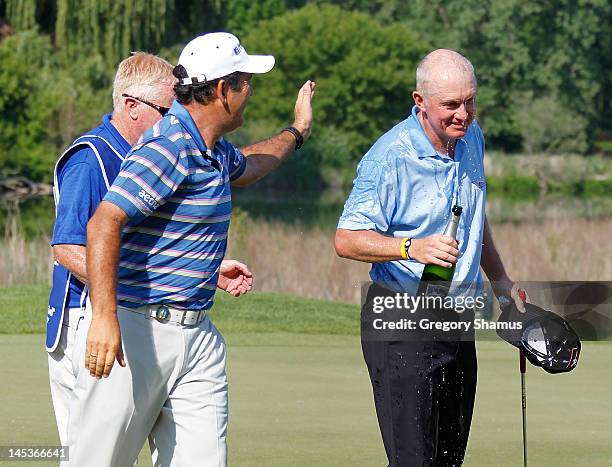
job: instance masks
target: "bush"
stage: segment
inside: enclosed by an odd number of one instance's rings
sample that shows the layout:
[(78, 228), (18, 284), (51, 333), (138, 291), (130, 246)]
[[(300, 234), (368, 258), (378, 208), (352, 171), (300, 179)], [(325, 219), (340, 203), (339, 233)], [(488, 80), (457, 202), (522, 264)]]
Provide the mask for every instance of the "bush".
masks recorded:
[(596, 148), (600, 151), (605, 154), (612, 154), (612, 140), (601, 140), (603, 141), (598, 141), (594, 144)]
[(487, 177), (487, 191), (504, 194), (507, 198), (522, 198), (526, 197), (537, 196), (539, 192), (539, 188), (537, 180), (533, 177), (513, 175), (501, 177)]
[(583, 186), (583, 191), (585, 196), (610, 196), (612, 193), (612, 180), (608, 179), (609, 180), (585, 180)]
[(250, 53), (270, 53), (276, 56), (276, 68), (269, 74), (255, 77), (255, 93), (249, 107), (249, 118), (254, 121), (265, 119), (274, 121), (281, 127), (291, 119), (297, 90), (307, 79), (317, 81), (317, 93), (314, 103), (316, 134), (313, 138), (320, 138), (325, 142), (318, 144), (326, 153), (318, 154), (319, 161), (327, 169), (335, 169), (354, 165), (373, 142), (385, 131), (408, 114), (412, 105), (411, 92), (414, 88), (416, 64), (426, 52), (425, 46), (410, 30), (398, 25), (386, 26), (362, 13), (346, 11), (331, 5), (310, 5), (260, 23), (242, 40)]
[(561, 151), (568, 153), (584, 153), (588, 147), (586, 139), (588, 121), (582, 116), (574, 112), (568, 112), (567, 108), (560, 104), (558, 100), (550, 96), (534, 98), (529, 94), (525, 94), (523, 98), (517, 99), (519, 104), (515, 110), (523, 141), (524, 149), (530, 154), (545, 152), (546, 153), (553, 153)]

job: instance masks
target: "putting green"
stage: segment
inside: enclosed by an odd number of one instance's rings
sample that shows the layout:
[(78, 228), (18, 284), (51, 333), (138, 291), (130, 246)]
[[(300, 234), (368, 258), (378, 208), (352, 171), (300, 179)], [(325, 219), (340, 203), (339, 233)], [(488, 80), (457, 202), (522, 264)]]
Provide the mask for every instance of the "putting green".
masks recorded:
[[(230, 466), (386, 466), (384, 453), (378, 432), (367, 374), (361, 355), (357, 336), (286, 334), (228, 334), (230, 394)], [(530, 366), (527, 375), (529, 455), (531, 466), (602, 466), (612, 464), (609, 427), (612, 416), (612, 374), (608, 366), (612, 358), (612, 343), (586, 342), (579, 366), (572, 374), (551, 375)], [(479, 381), (475, 413), (465, 466), (522, 466), (520, 390), (517, 352), (507, 344), (499, 342), (481, 342), (478, 347), (479, 359)], [(0, 445), (52, 445), (57, 443), (47, 378), (43, 335), (0, 335), (2, 387), (0, 395)], [(138, 465), (149, 465), (148, 448), (144, 448)], [(15, 466), (34, 464), (19, 462)]]

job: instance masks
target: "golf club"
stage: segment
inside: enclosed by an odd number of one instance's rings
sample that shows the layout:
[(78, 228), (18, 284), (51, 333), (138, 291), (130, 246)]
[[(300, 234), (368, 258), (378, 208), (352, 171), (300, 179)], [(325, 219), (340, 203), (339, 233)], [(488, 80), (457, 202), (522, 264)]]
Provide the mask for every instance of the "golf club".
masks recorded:
[(526, 358), (522, 351), (523, 350), (519, 350), (520, 362), (521, 383), (522, 401), (522, 428), (523, 450), (523, 463), (524, 467), (528, 466), (527, 465), (527, 445), (526, 422), (526, 388), (525, 384), (526, 364)]
[[(519, 366), (521, 375), (522, 411), (522, 428), (523, 450), (523, 463), (524, 467), (527, 467), (527, 445), (526, 422), (526, 387), (525, 383), (526, 365), (526, 358), (522, 350), (519, 349), (519, 360), (520, 358)], [(526, 300), (526, 294), (523, 290), (519, 289), (519, 297), (524, 303)]]

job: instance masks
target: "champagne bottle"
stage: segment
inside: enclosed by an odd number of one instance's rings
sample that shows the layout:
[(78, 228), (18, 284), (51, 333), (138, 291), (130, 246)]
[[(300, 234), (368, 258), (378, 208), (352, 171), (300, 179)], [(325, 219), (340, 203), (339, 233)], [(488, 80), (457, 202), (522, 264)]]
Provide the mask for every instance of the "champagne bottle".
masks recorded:
[[(421, 278), (421, 283), (430, 282), (451, 282), (455, 271), (455, 264), (453, 264), (451, 268), (448, 268), (433, 264), (427, 264), (424, 269)], [(455, 240), (459, 221), (462, 210), (462, 206), (454, 205), (452, 209), (452, 214), (446, 227), (443, 235), (449, 236)]]

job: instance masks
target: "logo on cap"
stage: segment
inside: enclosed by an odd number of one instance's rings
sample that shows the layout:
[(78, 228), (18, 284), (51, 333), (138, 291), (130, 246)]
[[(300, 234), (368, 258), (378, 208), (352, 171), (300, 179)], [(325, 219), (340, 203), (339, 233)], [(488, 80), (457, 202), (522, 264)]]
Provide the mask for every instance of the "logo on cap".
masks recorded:
[(240, 54), (242, 50), (242, 46), (240, 44), (234, 48), (233, 51), (235, 55), (240, 55)]

